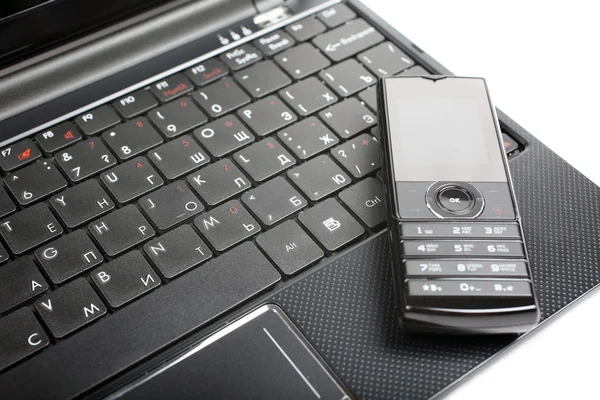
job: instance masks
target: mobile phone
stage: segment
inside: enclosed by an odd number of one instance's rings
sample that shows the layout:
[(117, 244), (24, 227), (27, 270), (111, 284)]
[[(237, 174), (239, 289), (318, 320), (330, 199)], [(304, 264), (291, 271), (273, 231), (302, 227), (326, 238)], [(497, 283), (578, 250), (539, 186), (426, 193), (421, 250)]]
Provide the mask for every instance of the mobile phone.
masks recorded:
[(521, 333), (533, 327), (540, 318), (521, 222), (496, 114), (483, 78), (445, 76), (401, 76), (381, 79), (378, 84), (378, 106), (387, 218), (398, 307), (403, 330), (420, 332), (470, 334), (505, 333)]

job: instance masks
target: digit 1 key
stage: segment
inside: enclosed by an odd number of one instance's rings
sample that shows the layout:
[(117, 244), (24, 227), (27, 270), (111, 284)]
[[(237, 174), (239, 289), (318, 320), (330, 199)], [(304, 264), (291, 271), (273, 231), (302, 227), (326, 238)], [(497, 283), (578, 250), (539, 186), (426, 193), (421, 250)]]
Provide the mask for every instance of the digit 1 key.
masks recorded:
[(14, 196), (21, 205), (28, 205), (52, 194), (67, 186), (67, 182), (57, 170), (51, 160), (41, 160), (9, 175), (4, 178), (5, 183)]
[(50, 240), (55, 237), (59, 236), (63, 233), (63, 229), (54, 216), (45, 204), (40, 203), (28, 208), (27, 208), (6, 218), (0, 222), (0, 234), (4, 239), (8, 246), (15, 255), (21, 254)]
[(145, 213), (160, 230), (166, 230), (203, 211), (204, 207), (202, 204), (184, 182), (178, 181), (164, 187), (140, 199), (139, 203)]
[(134, 120), (123, 123), (104, 133), (102, 136), (109, 146), (117, 155), (122, 160), (126, 160), (146, 151), (151, 148), (158, 145), (163, 142), (162, 138), (151, 125), (146, 118), (141, 117)]
[(112, 154), (100, 140), (96, 138), (91, 138), (89, 140), (77, 143), (66, 150), (56, 154), (54, 158), (63, 171), (64, 171), (72, 182), (78, 182), (96, 174), (116, 164), (116, 160)]
[(154, 189), (163, 185), (164, 181), (147, 160), (143, 157), (138, 157), (123, 164), (117, 166), (101, 175), (101, 179), (107, 188), (113, 195), (119, 203), (124, 204)]

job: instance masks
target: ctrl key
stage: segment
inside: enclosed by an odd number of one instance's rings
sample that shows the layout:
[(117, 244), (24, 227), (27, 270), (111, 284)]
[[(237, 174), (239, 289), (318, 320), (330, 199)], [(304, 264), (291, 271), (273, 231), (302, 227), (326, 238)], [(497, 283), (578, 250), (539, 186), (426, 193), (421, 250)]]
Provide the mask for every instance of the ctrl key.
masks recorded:
[(0, 372), (14, 364), (46, 347), (49, 343), (49, 339), (29, 308), (23, 308), (7, 316), (0, 319), (0, 350)]

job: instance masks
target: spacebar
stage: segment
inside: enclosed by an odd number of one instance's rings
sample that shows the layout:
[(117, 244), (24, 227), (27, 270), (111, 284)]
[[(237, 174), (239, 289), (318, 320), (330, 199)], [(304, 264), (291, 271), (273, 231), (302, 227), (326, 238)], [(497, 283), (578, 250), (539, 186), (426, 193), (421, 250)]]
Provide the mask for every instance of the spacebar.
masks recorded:
[(121, 310), (104, 318), (98, 322), (0, 375), (0, 387), (10, 391), (11, 397), (27, 399), (37, 398), (41, 395), (45, 398), (71, 398), (81, 394), (152, 354), (232, 308), (273, 285), (280, 280), (280, 276), (273, 266), (252, 243), (245, 243), (146, 296)]

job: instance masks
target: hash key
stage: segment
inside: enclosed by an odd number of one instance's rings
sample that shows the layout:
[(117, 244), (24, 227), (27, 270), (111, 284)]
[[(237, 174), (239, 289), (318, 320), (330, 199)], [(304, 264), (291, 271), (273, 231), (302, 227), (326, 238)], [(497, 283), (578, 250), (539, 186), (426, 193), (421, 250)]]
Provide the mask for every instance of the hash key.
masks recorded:
[(376, 79), (363, 67), (354, 59), (350, 59), (343, 62), (321, 72), (319, 75), (326, 83), (334, 89), (339, 96), (346, 97), (351, 95), (375, 83)]
[(183, 225), (147, 243), (144, 247), (146, 253), (154, 264), (167, 279), (171, 279), (187, 270), (196, 266), (212, 257), (212, 252), (193, 229), (188, 225)]
[(170, 138), (177, 136), (190, 130), (206, 122), (207, 118), (191, 100), (186, 98), (178, 101), (170, 103), (151, 111), (148, 115), (150, 119), (158, 128), (165, 137)]
[(238, 163), (255, 181), (259, 182), (263, 181), (280, 172), (296, 164), (296, 160), (275, 140), (271, 138), (267, 138), (248, 147), (234, 154), (234, 158)]
[(28, 208), (27, 208), (6, 218), (0, 222), (0, 234), (4, 239), (11, 251), (16, 255), (21, 254), (50, 240), (55, 237), (59, 236), (63, 233), (63, 229), (54, 216), (45, 204), (40, 203)]
[(336, 102), (338, 99), (334, 94), (318, 80), (314, 77), (310, 77), (287, 88), (280, 91), (279, 94), (298, 114), (305, 116), (310, 114)]
[(303, 159), (309, 158), (337, 144), (339, 140), (336, 135), (331, 132), (320, 120), (315, 117), (309, 117), (279, 132), (278, 137), (289, 149), (293, 151), (298, 158)]
[(272, 225), (302, 209), (307, 206), (307, 201), (282, 177), (277, 177), (242, 195), (242, 200), (247, 207), (267, 226)]
[(22, 205), (27, 205), (52, 194), (67, 186), (66, 181), (49, 159), (39, 161), (13, 173), (8, 175), (4, 179), (6, 185), (18, 202)]
[(272, 61), (269, 60), (260, 62), (246, 69), (235, 74), (234, 76), (246, 91), (256, 98), (260, 98), (288, 85), (293, 81)]
[(343, 138), (348, 138), (366, 130), (376, 124), (376, 118), (372, 113), (355, 98), (351, 98), (320, 112), (319, 115), (324, 122), (339, 136)]
[(338, 250), (363, 234), (366, 230), (334, 199), (328, 199), (305, 211), (299, 214), (298, 219), (327, 250), (331, 252)]
[(140, 199), (139, 203), (145, 213), (160, 230), (166, 230), (203, 211), (204, 207), (198, 199), (184, 182), (178, 181), (164, 187)]
[(129, 121), (117, 126), (101, 135), (109, 146), (117, 155), (122, 160), (127, 160), (163, 142), (162, 138), (151, 125), (146, 118), (142, 117)]
[(291, 76), (295, 79), (302, 79), (331, 65), (330, 61), (318, 51), (315, 47), (308, 43), (304, 43), (287, 50), (273, 59)]
[(197, 172), (188, 176), (187, 181), (208, 205), (212, 206), (220, 203), (239, 193), (240, 193), (251, 187), (250, 181), (235, 165), (230, 159), (222, 159), (221, 160), (208, 166)]
[(54, 337), (59, 339), (69, 334), (104, 315), (107, 311), (106, 307), (95, 292), (90, 285), (84, 278), (80, 278), (48, 294), (35, 303), (35, 308), (39, 315)]
[(0, 150), (0, 168), (5, 172), (9, 172), (32, 162), (41, 156), (41, 152), (31, 139), (27, 138), (17, 142), (8, 147), (6, 147)]
[(300, 188), (302, 191), (310, 200), (317, 201), (337, 191), (351, 183), (350, 178), (344, 173), (340, 167), (336, 164), (327, 155), (321, 155), (287, 172), (288, 176), (296, 186)]
[(115, 204), (96, 180), (90, 180), (70, 188), (63, 192), (52, 197), (49, 202), (59, 217), (67, 227), (72, 229), (99, 216), (108, 212), (115, 208)]
[(381, 157), (378, 140), (374, 137), (368, 134), (363, 134), (331, 150), (331, 152), (338, 162), (357, 179), (364, 177), (377, 169), (381, 166)]
[(92, 280), (110, 306), (113, 308), (118, 308), (137, 298), (160, 285), (160, 279), (139, 251), (133, 251), (95, 270), (91, 275)]
[(184, 135), (161, 146), (152, 151), (148, 155), (154, 165), (156, 165), (167, 179), (175, 179), (186, 173), (190, 172), (209, 162), (209, 158), (196, 142), (188, 135)]
[(135, 246), (149, 239), (155, 235), (155, 231), (134, 205), (128, 205), (109, 214), (89, 224), (88, 228), (96, 240), (107, 254), (111, 257), (118, 255)]
[(49, 290), (49, 285), (43, 277), (31, 258), (27, 257), (22, 257), (0, 268), (0, 315)]
[(238, 110), (238, 115), (258, 136), (265, 136), (297, 120), (297, 116), (276, 96), (270, 96), (263, 99)]
[(220, 252), (225, 250), (235, 245), (261, 231), (260, 225), (237, 200), (232, 200), (196, 218), (193, 222), (199, 230), (215, 249)]
[(101, 180), (120, 204), (124, 204), (154, 189), (163, 185), (164, 181), (147, 160), (143, 157), (138, 157), (123, 164), (117, 166), (101, 175)]
[(253, 141), (254, 137), (246, 127), (240, 122), (238, 118), (233, 115), (229, 115), (216, 120), (205, 126), (194, 131), (194, 135), (207, 150), (215, 157), (221, 157)]
[(80, 142), (60, 153), (57, 153), (54, 157), (56, 161), (72, 182), (78, 182), (98, 173), (116, 164), (116, 159), (99, 138), (92, 138), (86, 141)]
[(211, 84), (193, 93), (193, 98), (211, 117), (215, 118), (227, 113), (232, 110), (250, 102), (250, 98), (229, 76), (221, 80)]

